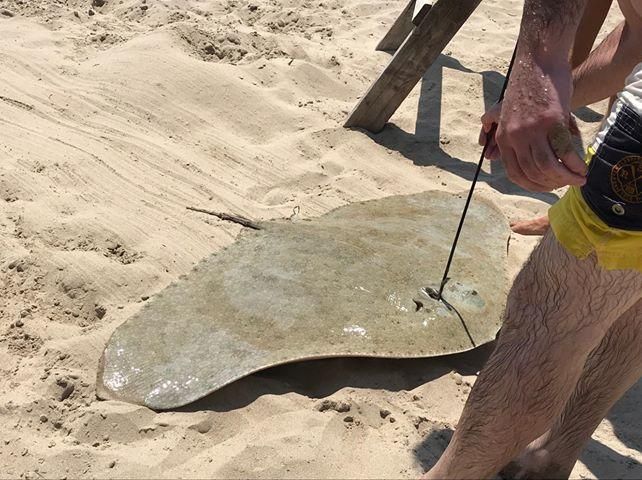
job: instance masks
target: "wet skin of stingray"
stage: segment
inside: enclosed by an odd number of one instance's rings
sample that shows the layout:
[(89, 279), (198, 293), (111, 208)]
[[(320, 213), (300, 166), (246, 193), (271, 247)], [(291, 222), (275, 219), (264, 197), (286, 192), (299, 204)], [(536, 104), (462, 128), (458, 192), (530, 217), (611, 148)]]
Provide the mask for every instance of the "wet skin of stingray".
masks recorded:
[[(151, 299), (140, 312), (117, 328), (106, 346), (99, 371), (98, 386), (99, 396), (148, 406), (155, 409), (169, 409), (188, 404), (248, 374), (282, 363), (335, 356), (364, 356), (402, 358), (435, 356), (464, 351), (473, 347), (457, 313), (426, 294), (424, 287), (438, 287), (464, 202), (463, 196), (434, 191), (352, 204), (311, 220), (265, 222), (261, 231), (246, 230), (233, 245), (199, 263), (192, 272)], [(463, 318), (476, 346), (494, 339), (500, 324), (506, 293), (505, 263), (509, 230), (505, 217), (492, 205), (477, 196), (471, 206), (443, 296)]]

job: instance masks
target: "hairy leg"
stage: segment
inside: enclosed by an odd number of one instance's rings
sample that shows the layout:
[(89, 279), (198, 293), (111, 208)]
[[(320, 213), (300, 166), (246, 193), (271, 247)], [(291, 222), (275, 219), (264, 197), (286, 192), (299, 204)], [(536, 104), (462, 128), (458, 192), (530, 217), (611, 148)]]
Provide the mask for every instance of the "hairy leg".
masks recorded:
[(508, 299), (505, 319), (496, 349), (475, 384), (450, 444), (439, 461), (426, 477), (443, 479), (486, 478), (495, 474), (530, 443), (548, 430), (562, 411), (581, 375), (588, 356), (598, 345), (612, 324), (642, 297), (642, 274), (634, 271), (606, 271), (598, 266), (592, 256), (582, 261), (569, 254), (549, 231), (516, 279)]
[(582, 450), (599, 424), (619, 398), (642, 377), (642, 300), (635, 305), (613, 324), (600, 344), (591, 354), (575, 389), (564, 410), (551, 429), (540, 438), (533, 442), (522, 455), (502, 472), (505, 478), (552, 479), (568, 478)]

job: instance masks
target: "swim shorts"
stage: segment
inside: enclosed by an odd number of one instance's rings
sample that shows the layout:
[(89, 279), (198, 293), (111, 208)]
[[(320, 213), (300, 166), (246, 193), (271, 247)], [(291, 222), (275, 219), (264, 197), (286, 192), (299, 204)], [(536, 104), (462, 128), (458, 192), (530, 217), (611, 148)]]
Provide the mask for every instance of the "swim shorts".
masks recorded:
[(581, 259), (595, 253), (599, 265), (608, 270), (633, 269), (642, 272), (642, 116), (621, 94), (587, 154), (588, 171), (586, 184), (581, 187), (571, 187), (567, 192), (549, 211), (550, 224), (557, 239), (570, 253)]

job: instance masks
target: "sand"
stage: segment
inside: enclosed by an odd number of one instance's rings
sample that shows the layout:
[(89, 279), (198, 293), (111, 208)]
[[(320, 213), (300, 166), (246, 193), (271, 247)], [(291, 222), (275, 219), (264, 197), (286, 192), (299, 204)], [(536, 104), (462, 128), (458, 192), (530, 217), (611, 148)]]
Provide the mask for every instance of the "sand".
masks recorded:
[[(402, 2), (253, 0), (249, 1), (145, 0), (83, 0), (0, 0), (0, 287), (0, 477), (46, 478), (363, 477), (415, 477), (432, 464), (447, 442), (486, 352), (429, 360), (328, 360), (285, 366), (246, 378), (187, 408), (159, 414), (144, 408), (95, 398), (96, 369), (103, 348), (111, 333), (152, 295), (189, 270), (199, 260), (233, 242), (241, 227), (185, 209), (190, 206), (235, 213), (261, 220), (299, 215), (310, 218), (351, 202), (430, 190), (465, 191), (478, 155), (478, 117), (498, 93), (517, 30), (521, 6), (517, 1), (486, 0), (394, 116), (391, 125), (377, 136), (342, 129), (342, 121), (390, 56), (373, 49), (402, 7)], [(642, 476), (639, 408), (642, 385), (636, 386), (599, 427), (573, 476), (636, 478)], [(499, 168), (484, 173), (478, 194), (494, 200), (511, 220), (544, 213), (554, 195), (531, 195), (510, 185)], [(535, 239), (516, 236), (510, 241), (510, 275), (514, 275), (534, 245)], [(585, 140), (596, 127), (603, 103), (580, 114)]]

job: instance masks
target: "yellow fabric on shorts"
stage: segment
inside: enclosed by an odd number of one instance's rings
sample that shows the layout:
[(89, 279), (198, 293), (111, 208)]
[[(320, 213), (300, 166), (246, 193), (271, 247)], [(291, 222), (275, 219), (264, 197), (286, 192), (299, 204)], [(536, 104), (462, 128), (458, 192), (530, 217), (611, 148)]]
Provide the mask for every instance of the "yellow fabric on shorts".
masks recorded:
[[(598, 264), (608, 270), (631, 269), (642, 272), (642, 231), (632, 231), (619, 229), (608, 226), (596, 215), (585, 201), (579, 187), (571, 187), (564, 196), (549, 209), (549, 216), (551, 227), (558, 241), (571, 253), (579, 259), (584, 259), (592, 253), (596, 254)], [(590, 147), (587, 156), (587, 164), (594, 153)]]

